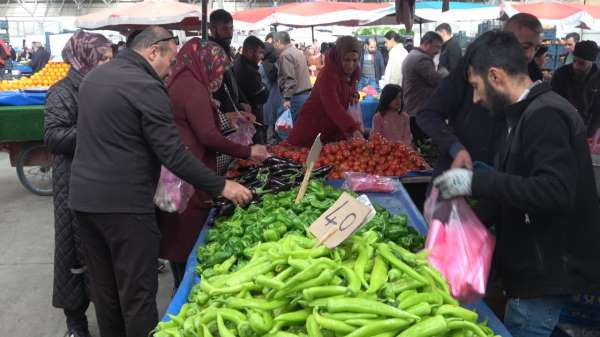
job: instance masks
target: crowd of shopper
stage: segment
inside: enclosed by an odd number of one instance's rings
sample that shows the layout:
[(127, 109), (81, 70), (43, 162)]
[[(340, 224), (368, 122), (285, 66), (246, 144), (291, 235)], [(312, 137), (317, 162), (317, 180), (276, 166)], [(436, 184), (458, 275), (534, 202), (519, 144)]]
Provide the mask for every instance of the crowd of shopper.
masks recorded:
[[(407, 51), (400, 35), (392, 30), (385, 35), (386, 62), (374, 37), (362, 42), (352, 36), (339, 37), (335, 44), (311, 45), (301, 51), (286, 32), (273, 32), (263, 40), (249, 35), (236, 57), (231, 44), (234, 28), (232, 15), (221, 9), (210, 14), (210, 41), (191, 38), (181, 46), (177, 37), (161, 27), (150, 27), (129, 36), (126, 44), (116, 48), (101, 34), (76, 32), (63, 49), (63, 59), (72, 66), (68, 75), (49, 90), (44, 117), (44, 140), (54, 154), (55, 262), (53, 305), (64, 310), (69, 337), (89, 337), (86, 312), (92, 298), (102, 337), (147, 336), (157, 323), (156, 295), (158, 284), (156, 262), (159, 257), (169, 260), (176, 287), (181, 283), (186, 260), (209, 212), (210, 200), (219, 195), (241, 205), (252, 199), (250, 190), (224, 177), (233, 158), (262, 160), (270, 156), (264, 144), (278, 141), (272, 125), (283, 110), (289, 110), (294, 123), (288, 139), (291, 145), (309, 147), (318, 133), (324, 143), (365, 137), (360, 121), (348, 111), (359, 103), (359, 89), (369, 86), (382, 89), (371, 133), (408, 146), (427, 137), (440, 147), (440, 157), (434, 168), (434, 184), (444, 198), (472, 196), (480, 200), (477, 210), (484, 223), (495, 228), (497, 235), (495, 267), (508, 297), (505, 324), (515, 337), (549, 336), (565, 303), (564, 296), (600, 291), (600, 275), (594, 265), (600, 257), (592, 246), (599, 233), (600, 210), (586, 138), (599, 128), (600, 113), (596, 97), (600, 88), (600, 74), (595, 63), (599, 47), (591, 41), (576, 41), (570, 54), (573, 61), (556, 71), (552, 80), (544, 82), (537, 71), (544, 68), (540, 20), (529, 14), (516, 14), (505, 23), (503, 30), (485, 33), (469, 46), (464, 57), (450, 26), (444, 23), (422, 37), (419, 46)], [(156, 211), (153, 200), (162, 166), (192, 185), (196, 190), (183, 214)], [(256, 126), (253, 146), (231, 139), (241, 123)], [(483, 163), (489, 170), (475, 170), (476, 163)]]

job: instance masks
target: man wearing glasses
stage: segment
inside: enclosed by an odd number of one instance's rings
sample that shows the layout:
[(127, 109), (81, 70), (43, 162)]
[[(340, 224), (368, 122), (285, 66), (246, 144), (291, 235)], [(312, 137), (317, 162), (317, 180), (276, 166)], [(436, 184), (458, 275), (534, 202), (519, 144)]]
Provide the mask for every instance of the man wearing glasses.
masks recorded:
[(122, 51), (116, 59), (94, 70), (84, 79), (79, 90), (78, 139), (72, 166), (70, 204), (80, 224), (80, 233), (101, 337), (146, 337), (157, 324), (158, 316), (155, 299), (158, 285), (156, 262), (159, 254), (160, 233), (156, 223), (153, 198), (162, 165), (197, 188), (215, 196), (222, 195), (236, 203), (245, 204), (251, 199), (251, 192), (241, 185), (218, 176), (186, 150), (175, 126), (167, 89), (163, 82), (168, 75), (177, 52), (178, 39), (162, 27), (149, 27), (138, 34), (133, 40), (130, 47)]
[[(442, 81), (432, 96), (425, 104), (423, 109), (417, 113), (417, 122), (420, 127), (440, 148), (440, 156), (434, 171), (434, 177), (451, 168), (473, 168), (473, 162), (478, 160), (493, 167), (495, 155), (504, 138), (506, 124), (501, 114), (492, 115), (487, 109), (480, 105), (473, 103), (473, 90), (467, 81), (466, 72), (466, 66), (463, 58), (456, 69)], [(516, 36), (530, 63), (532, 63), (536, 50), (540, 47), (543, 30), (541, 23), (536, 17), (530, 14), (520, 13), (510, 18), (504, 26), (504, 30), (512, 33)], [(534, 76), (533, 81), (539, 80)]]

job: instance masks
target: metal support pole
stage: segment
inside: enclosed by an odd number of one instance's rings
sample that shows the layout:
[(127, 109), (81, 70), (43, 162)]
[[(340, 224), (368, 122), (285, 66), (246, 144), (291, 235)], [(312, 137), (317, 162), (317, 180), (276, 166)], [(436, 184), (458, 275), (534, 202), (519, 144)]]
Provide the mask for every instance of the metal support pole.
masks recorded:
[(208, 0), (202, 0), (202, 18), (201, 22), (202, 38), (204, 40), (208, 40), (207, 31), (207, 21), (208, 17), (207, 13), (208, 9), (207, 8)]
[(311, 44), (314, 44), (315, 39), (314, 26), (311, 26), (311, 33), (312, 37)]

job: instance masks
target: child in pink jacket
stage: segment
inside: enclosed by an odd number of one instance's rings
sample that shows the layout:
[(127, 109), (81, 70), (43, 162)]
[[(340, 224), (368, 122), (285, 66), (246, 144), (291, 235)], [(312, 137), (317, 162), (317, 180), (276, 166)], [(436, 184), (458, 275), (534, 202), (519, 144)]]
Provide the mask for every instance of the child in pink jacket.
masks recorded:
[(393, 142), (411, 145), (412, 139), (412, 135), (410, 129), (410, 119), (407, 113), (403, 111), (404, 104), (402, 88), (394, 84), (388, 84), (383, 88), (376, 114), (373, 117), (372, 123), (371, 138), (376, 134), (380, 134), (385, 138)]

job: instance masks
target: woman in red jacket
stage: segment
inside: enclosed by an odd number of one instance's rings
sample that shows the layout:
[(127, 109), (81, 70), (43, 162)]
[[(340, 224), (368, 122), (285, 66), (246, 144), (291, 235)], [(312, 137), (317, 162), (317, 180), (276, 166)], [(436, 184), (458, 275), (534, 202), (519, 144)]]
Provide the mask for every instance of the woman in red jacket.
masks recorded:
[(321, 133), (321, 140), (326, 143), (342, 140), (354, 137), (363, 137), (360, 131), (360, 125), (348, 112), (349, 106), (358, 102), (358, 95), (356, 88), (360, 73), (358, 64), (362, 46), (358, 40), (350, 36), (339, 37), (334, 48), (332, 48), (327, 52), (325, 66), (320, 73), (308, 99), (300, 111), (288, 140), (293, 145), (307, 147), (311, 146), (317, 134)]
[[(178, 53), (176, 65), (169, 79), (168, 87), (175, 116), (175, 122), (185, 144), (194, 155), (219, 174), (225, 175), (231, 157), (264, 160), (268, 154), (264, 145), (245, 146), (232, 142), (223, 135), (225, 131), (232, 129), (225, 115), (219, 109), (220, 103), (212, 98), (212, 93), (216, 92), (221, 85), (226, 68), (230, 66), (230, 59), (222, 48), (214, 42), (202, 42), (197, 37), (186, 43)], [(185, 271), (185, 263), (209, 214), (211, 197), (206, 193), (196, 190), (183, 214), (158, 212), (158, 221), (162, 236), (161, 241), (160, 256), (170, 261), (177, 288)]]

